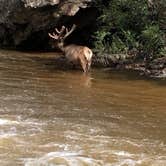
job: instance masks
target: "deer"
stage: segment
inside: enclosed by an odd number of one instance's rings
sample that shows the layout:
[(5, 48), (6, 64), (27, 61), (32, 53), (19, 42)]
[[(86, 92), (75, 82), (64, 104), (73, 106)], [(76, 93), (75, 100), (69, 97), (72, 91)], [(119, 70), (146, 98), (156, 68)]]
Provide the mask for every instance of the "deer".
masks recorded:
[(63, 25), (59, 31), (56, 27), (55, 30), (53, 33), (48, 33), (49, 37), (55, 40), (56, 41), (56, 45), (63, 53), (68, 61), (69, 62), (73, 64), (74, 66), (79, 65), (80, 65), (84, 73), (90, 72), (89, 71), (91, 66), (92, 58), (93, 53), (91, 49), (85, 46), (84, 46), (73, 44), (66, 45), (65, 43), (65, 39), (76, 29), (76, 25), (74, 23), (72, 27), (70, 30)]

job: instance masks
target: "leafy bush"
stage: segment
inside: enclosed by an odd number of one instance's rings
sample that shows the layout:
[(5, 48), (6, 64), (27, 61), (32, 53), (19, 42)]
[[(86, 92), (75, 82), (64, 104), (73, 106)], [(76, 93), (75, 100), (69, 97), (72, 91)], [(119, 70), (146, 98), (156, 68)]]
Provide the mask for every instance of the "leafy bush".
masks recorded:
[(147, 58), (152, 58), (160, 53), (164, 47), (164, 39), (162, 37), (163, 35), (159, 28), (159, 26), (155, 25), (151, 25), (146, 27), (145, 28), (142, 32), (141, 36), (140, 37), (140, 47), (141, 47), (143, 52), (149, 57)]
[(106, 1), (98, 0), (96, 4), (98, 8), (100, 13), (98, 18), (97, 29), (94, 35), (95, 42), (94, 45), (95, 49), (100, 52), (117, 53), (125, 53), (130, 50), (135, 49), (142, 52), (147, 56), (154, 57), (162, 52), (163, 52), (165, 43), (164, 38), (164, 33), (161, 29), (159, 25), (159, 21), (158, 14), (159, 7), (157, 8), (150, 8), (147, 0), (110, 0)]

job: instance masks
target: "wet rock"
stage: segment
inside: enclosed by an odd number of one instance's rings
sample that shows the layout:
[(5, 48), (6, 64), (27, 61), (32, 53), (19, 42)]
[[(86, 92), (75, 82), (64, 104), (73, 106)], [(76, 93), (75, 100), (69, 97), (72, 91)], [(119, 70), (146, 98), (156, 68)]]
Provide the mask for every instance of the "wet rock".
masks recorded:
[(41, 7), (47, 5), (55, 5), (60, 3), (60, 0), (43, 0), (45, 1), (41, 0), (22, 0), (23, 3), (24, 1), (24, 6), (27, 7), (34, 7), (32, 8)]
[(117, 54), (101, 53), (97, 53), (97, 55), (96, 53), (94, 57), (93, 55), (93, 58), (92, 65), (99, 67), (109, 67), (124, 68), (124, 66), (130, 62), (132, 57), (133, 60), (133, 56), (128, 54)]
[(108, 54), (105, 53), (101, 54), (97, 54), (93, 57), (92, 64), (93, 66), (98, 67), (110, 67), (116, 69), (122, 69), (133, 70), (138, 71), (141, 75), (145, 75), (149, 77), (162, 78), (166, 78), (166, 56), (161, 58), (153, 59), (155, 60), (151, 61), (145, 62), (147, 61), (137, 59), (137, 56), (133, 55), (125, 54)]
[(159, 58), (156, 59), (150, 62), (147, 66), (146, 73), (151, 76), (154, 77), (159, 77), (161, 78), (166, 77), (166, 55), (165, 57)]

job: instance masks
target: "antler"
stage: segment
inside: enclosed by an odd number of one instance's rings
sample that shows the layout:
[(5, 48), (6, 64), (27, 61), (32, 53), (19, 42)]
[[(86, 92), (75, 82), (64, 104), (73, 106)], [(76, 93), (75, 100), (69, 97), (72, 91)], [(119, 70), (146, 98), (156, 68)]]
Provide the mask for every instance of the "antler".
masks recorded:
[(49, 36), (54, 39), (57, 40), (61, 38), (63, 38), (62, 35), (65, 29), (65, 26), (62, 26), (62, 27), (59, 31), (56, 27), (55, 29), (56, 33), (59, 33), (57, 34), (56, 35), (54, 31), (51, 35), (51, 33), (48, 33)]
[(63, 38), (65, 39), (66, 38), (75, 30), (76, 26), (74, 23), (72, 27), (69, 32), (68, 28), (65, 28), (66, 32), (65, 36)]
[(65, 30), (65, 26), (62, 26), (60, 30), (59, 31), (56, 27), (55, 30), (58, 34), (63, 34), (64, 30)]
[[(59, 31), (56, 27), (55, 30), (57, 34), (56, 35), (54, 31), (52, 34), (50, 33), (47, 34), (52, 38), (56, 40), (62, 39), (65, 40), (65, 38), (66, 38), (75, 30), (76, 26), (74, 23), (72, 27), (69, 32), (69, 29), (64, 26), (62, 26), (62, 27)], [(65, 30), (65, 35), (64, 33)]]

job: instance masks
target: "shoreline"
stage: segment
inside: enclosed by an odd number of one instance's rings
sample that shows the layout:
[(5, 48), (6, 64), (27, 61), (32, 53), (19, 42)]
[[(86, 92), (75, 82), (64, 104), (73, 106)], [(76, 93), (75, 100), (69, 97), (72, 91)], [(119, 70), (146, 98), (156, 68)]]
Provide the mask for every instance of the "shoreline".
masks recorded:
[[(166, 78), (166, 56), (159, 58), (153, 60), (148, 62), (141, 60), (143, 59), (138, 59), (134, 56), (126, 54), (117, 54), (111, 55), (105, 54), (100, 56), (96, 54), (95, 53), (92, 59), (92, 68), (108, 68), (118, 70), (127, 70), (136, 71), (141, 74), (139, 75), (144, 75), (148, 77), (161, 78)], [(5, 54), (11, 51), (16, 53), (15, 54), (18, 52), (22, 54), (22, 56), (30, 57), (36, 60), (37, 61), (44, 63), (45, 62), (52, 66), (56, 68), (63, 68), (67, 69), (69, 67), (70, 69), (71, 65), (66, 61), (64, 54), (63, 56), (61, 52), (36, 52), (34, 51), (32, 52), (12, 50), (0, 49), (0, 51), (3, 55), (3, 51)], [(21, 57), (20, 54), (19, 57)]]
[(93, 60), (92, 66), (99, 67), (108, 67), (119, 70), (125, 69), (126, 70), (131, 70), (139, 72), (142, 75), (144, 75), (148, 77), (161, 78), (166, 78), (166, 56), (159, 58), (157, 58), (148, 62), (131, 55), (123, 54), (113, 54), (113, 55), (95, 56)]

